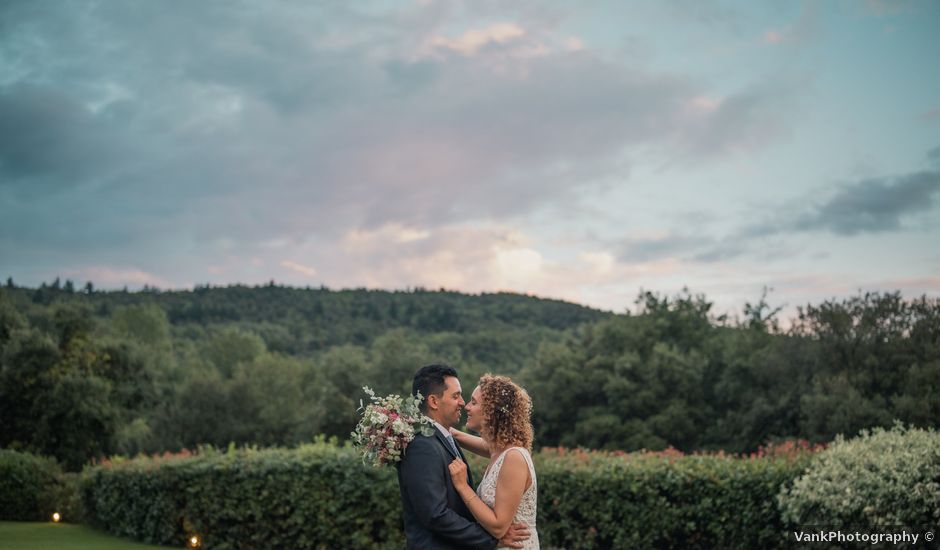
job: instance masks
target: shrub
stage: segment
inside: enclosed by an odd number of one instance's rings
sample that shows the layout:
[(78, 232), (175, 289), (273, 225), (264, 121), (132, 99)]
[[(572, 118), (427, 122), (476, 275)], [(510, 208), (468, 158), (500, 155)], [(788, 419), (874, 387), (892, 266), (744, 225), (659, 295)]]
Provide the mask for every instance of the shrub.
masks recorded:
[(54, 459), (41, 457), (27, 453), (4, 449), (0, 449), (0, 520), (29, 521), (47, 520), (57, 508), (60, 498), (64, 494), (61, 469)]
[(401, 548), (404, 543), (400, 521), (400, 503), (394, 469), (375, 469), (364, 467), (352, 449), (320, 442), (293, 449), (231, 449), (226, 454), (208, 449), (195, 456), (155, 457), (106, 464), (86, 470), (82, 488), (83, 502), (94, 524), (118, 535), (157, 544), (183, 546), (187, 534), (201, 534), (206, 548)]
[[(158, 544), (181, 546), (187, 533), (200, 533), (207, 548), (400, 548), (404, 546), (398, 488), (394, 469), (365, 468), (353, 450), (321, 442), (292, 449), (205, 451), (195, 456), (157, 457), (105, 464), (85, 471), (82, 493), (86, 508), (96, 524), (116, 534)], [(802, 473), (811, 456), (805, 449), (776, 455), (740, 458), (721, 455), (683, 456), (677, 452), (627, 454), (546, 449), (535, 455), (539, 487), (538, 530), (543, 547), (576, 549), (595, 548), (717, 548), (784, 547), (786, 527), (777, 510), (775, 494)], [(470, 459), (476, 481), (482, 479), (483, 459)]]
[(784, 518), (798, 525), (832, 526), (934, 526), (940, 523), (940, 433), (930, 430), (907, 428), (897, 423), (891, 430), (877, 428), (871, 431), (862, 431), (859, 437), (847, 440), (840, 436), (830, 448), (820, 453), (807, 472), (788, 489), (784, 489), (778, 497)]
[(751, 457), (739, 458), (720, 454), (683, 456), (680, 452), (613, 454), (548, 449), (536, 457), (539, 486), (538, 530), (541, 540), (565, 549), (614, 548), (722, 548), (786, 547), (787, 524), (780, 518), (774, 496), (803, 471), (811, 457), (807, 451), (786, 458)]

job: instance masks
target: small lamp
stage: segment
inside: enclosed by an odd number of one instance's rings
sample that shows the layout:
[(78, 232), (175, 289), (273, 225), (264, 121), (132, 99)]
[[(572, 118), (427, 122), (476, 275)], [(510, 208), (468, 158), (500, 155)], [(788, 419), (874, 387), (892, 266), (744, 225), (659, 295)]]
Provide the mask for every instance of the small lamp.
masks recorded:
[(60, 522), (61, 518), (61, 516), (59, 512), (54, 512), (51, 517), (52, 521), (56, 523)]
[(187, 539), (187, 544), (188, 548), (197, 548), (201, 547), (201, 537), (197, 534), (190, 534)]

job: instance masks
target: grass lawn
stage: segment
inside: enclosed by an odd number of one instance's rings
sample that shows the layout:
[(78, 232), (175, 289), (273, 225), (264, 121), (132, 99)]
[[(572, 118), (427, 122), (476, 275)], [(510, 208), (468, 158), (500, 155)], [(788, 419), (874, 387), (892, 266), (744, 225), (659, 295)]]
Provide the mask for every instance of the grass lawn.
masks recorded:
[(154, 550), (159, 549), (164, 550), (168, 547), (149, 545), (128, 541), (82, 525), (45, 522), (0, 522), (0, 550)]

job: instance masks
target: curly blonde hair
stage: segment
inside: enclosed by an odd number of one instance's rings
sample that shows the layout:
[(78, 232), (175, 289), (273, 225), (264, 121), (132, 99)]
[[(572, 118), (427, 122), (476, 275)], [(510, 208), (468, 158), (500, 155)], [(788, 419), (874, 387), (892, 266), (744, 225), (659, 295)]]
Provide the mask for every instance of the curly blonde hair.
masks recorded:
[(480, 431), (483, 437), (500, 448), (506, 448), (514, 446), (523, 447), (531, 451), (534, 436), (531, 421), (532, 402), (527, 392), (508, 377), (486, 374), (478, 381), (481, 394), (481, 407), (484, 421)]

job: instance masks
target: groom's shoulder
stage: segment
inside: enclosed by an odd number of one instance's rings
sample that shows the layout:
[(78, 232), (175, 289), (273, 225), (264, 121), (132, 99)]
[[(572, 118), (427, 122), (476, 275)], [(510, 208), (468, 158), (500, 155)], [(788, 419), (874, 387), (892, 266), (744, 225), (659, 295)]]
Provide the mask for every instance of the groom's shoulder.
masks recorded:
[(405, 456), (407, 457), (410, 451), (412, 455), (433, 453), (436, 451), (435, 446), (436, 442), (434, 436), (428, 436), (420, 434), (416, 434), (412, 441), (408, 445), (405, 452)]
[(430, 445), (434, 443), (436, 438), (432, 435), (424, 435), (419, 433), (414, 436), (413, 440), (409, 443), (409, 447), (415, 445), (421, 446)]

